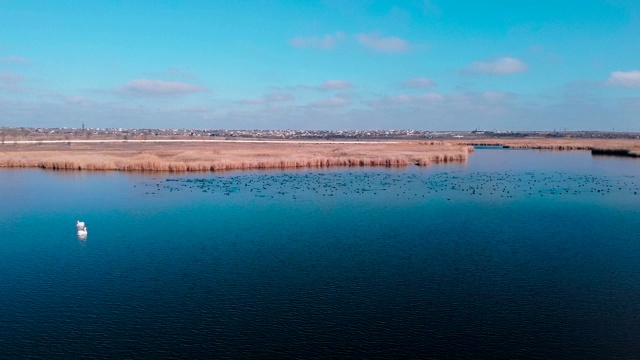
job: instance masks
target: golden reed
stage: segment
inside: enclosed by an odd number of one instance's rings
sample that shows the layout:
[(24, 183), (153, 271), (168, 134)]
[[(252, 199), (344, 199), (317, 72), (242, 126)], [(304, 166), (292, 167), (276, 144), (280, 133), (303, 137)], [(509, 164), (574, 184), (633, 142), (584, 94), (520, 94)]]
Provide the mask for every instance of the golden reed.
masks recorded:
[(13, 168), (37, 168), (57, 170), (94, 170), (186, 172), (201, 171), (200, 172), (252, 169), (320, 168), (373, 166), (384, 167), (402, 167), (410, 165), (426, 166), (432, 163), (455, 162), (465, 162), (474, 147), (439, 143), (412, 142), (388, 143), (381, 142), (374, 144), (336, 144), (328, 143), (298, 144), (228, 144), (212, 146), (187, 144), (158, 145), (134, 144), (85, 145), (74, 149), (64, 145), (51, 145), (38, 148), (31, 146), (5, 149), (0, 146), (0, 167)]

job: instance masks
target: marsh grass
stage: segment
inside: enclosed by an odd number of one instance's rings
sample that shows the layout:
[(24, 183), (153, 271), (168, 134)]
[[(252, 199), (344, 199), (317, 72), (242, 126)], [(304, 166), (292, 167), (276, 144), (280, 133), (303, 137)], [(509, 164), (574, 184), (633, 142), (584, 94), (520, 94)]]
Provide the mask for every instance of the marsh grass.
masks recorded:
[(463, 145), (485, 145), (502, 146), (510, 148), (542, 149), (563, 151), (572, 150), (587, 150), (595, 153), (610, 154), (627, 154), (627, 156), (640, 156), (640, 139), (595, 139), (573, 138), (564, 138), (560, 139), (554, 138), (535, 138), (513, 139), (501, 139), (488, 139), (469, 141), (452, 141), (455, 143)]
[(227, 143), (207, 144), (173, 143), (168, 144), (140, 143), (54, 144), (20, 145), (0, 149), (0, 167), (15, 168), (38, 168), (60, 170), (166, 171), (171, 172), (204, 171), (218, 171), (252, 169), (321, 168), (338, 166), (347, 167), (366, 166), (399, 167), (410, 165), (426, 166), (433, 163), (466, 161), (473, 148), (465, 145), (436, 142), (407, 142), (392, 143), (355, 143), (349, 144), (321, 143)]

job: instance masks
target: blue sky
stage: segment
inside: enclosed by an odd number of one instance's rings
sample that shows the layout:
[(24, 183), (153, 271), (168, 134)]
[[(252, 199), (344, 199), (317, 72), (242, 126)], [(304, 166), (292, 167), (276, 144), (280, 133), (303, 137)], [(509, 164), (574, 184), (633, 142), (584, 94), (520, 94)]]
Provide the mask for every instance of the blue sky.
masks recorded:
[(0, 126), (80, 127), (83, 122), (89, 127), (234, 129), (406, 129), (443, 130), (499, 129), (510, 130), (597, 130), (640, 131), (640, 3), (636, 0), (477, 1), (443, 0), (387, 1), (364, 0), (284, 1), (124, 1), (59, 1), (0, 0)]

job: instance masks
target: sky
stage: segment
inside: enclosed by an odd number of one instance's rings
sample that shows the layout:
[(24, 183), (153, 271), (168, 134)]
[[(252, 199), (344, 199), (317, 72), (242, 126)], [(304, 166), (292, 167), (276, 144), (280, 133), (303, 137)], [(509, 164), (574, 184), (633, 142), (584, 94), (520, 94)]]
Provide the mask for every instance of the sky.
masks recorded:
[(380, 0), (256, 1), (209, 0), (157, 1), (113, 0), (92, 1), (0, 0), (0, 126), (57, 127), (131, 128), (379, 130), (383, 129), (456, 130), (565, 130), (640, 131), (640, 0), (492, 0), (478, 1), (446, 0), (384, 1)]

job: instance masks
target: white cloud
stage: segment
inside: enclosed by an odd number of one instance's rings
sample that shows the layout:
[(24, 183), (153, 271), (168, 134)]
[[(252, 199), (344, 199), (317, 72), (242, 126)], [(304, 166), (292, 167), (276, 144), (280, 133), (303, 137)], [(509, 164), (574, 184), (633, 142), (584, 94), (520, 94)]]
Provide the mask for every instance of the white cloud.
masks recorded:
[(331, 97), (326, 99), (322, 99), (314, 102), (309, 105), (312, 107), (341, 107), (349, 104), (349, 100), (347, 98), (339, 96), (333, 96)]
[(466, 108), (466, 107), (486, 110), (494, 106), (496, 107), (513, 105), (518, 98), (517, 94), (513, 93), (494, 91), (488, 91), (484, 92), (456, 92), (448, 94), (444, 94), (433, 92), (428, 92), (420, 95), (404, 94), (394, 95), (372, 100), (368, 103), (373, 108), (398, 107), (429, 107), (433, 108), (433, 105), (443, 106), (449, 108), (456, 108), (454, 107)]
[(326, 80), (320, 85), (314, 87), (315, 89), (322, 90), (342, 90), (351, 88), (354, 86), (352, 82), (341, 80)]
[(371, 49), (382, 52), (397, 53), (403, 53), (409, 51), (411, 47), (410, 43), (407, 41), (398, 37), (383, 37), (377, 34), (366, 34), (365, 33), (354, 35), (359, 43), (364, 46)]
[(406, 94), (401, 94), (399, 95), (390, 96), (386, 99), (389, 103), (396, 104), (408, 104), (413, 102), (414, 101), (414, 97), (410, 95)]
[(79, 96), (66, 96), (62, 98), (62, 101), (67, 104), (76, 105), (82, 105), (91, 104), (92, 102), (91, 100), (85, 97)]
[(268, 103), (279, 102), (284, 102), (293, 101), (296, 99), (295, 96), (289, 93), (277, 92), (272, 92), (274, 93), (269, 93), (262, 96), (262, 98), (250, 98), (240, 101), (245, 104), (254, 105), (259, 105)]
[(11, 63), (28, 64), (32, 62), (28, 59), (22, 57), (14, 56), (10, 56), (6, 57), (0, 58), (0, 62), (9, 63)]
[[(65, 94), (55, 101), (30, 96), (22, 98), (0, 96), (0, 116), (8, 127), (22, 125), (51, 127), (80, 126), (82, 122), (91, 127), (115, 127), (148, 128), (169, 127), (231, 129), (244, 128), (271, 129), (386, 129), (469, 130), (476, 128), (515, 130), (550, 130), (556, 127), (561, 128), (592, 130), (609, 130), (614, 127), (623, 131), (640, 131), (637, 115), (640, 108), (640, 97), (621, 98), (609, 97), (599, 99), (580, 95), (568, 97), (560, 97), (506, 93), (507, 97), (504, 101), (494, 102), (487, 100), (493, 95), (481, 92), (454, 92), (445, 94), (429, 93), (422, 95), (398, 95), (394, 98), (397, 103), (393, 105), (388, 98), (365, 100), (360, 93), (357, 102), (348, 98), (349, 94), (329, 94), (322, 100), (302, 106), (291, 103), (278, 103), (279, 106), (244, 106), (240, 103), (231, 104), (219, 103), (215, 105), (208, 103), (191, 103), (183, 106), (178, 102), (155, 103), (148, 106), (127, 101), (102, 100), (97, 99), (78, 105), (80, 98), (64, 98)], [(437, 100), (430, 103), (426, 99)], [(402, 102), (415, 101), (408, 104)]]
[(423, 101), (430, 102), (441, 102), (445, 100), (445, 98), (442, 94), (434, 93), (426, 93), (428, 94), (421, 95), (417, 97), (419, 99)]
[(145, 79), (136, 79), (131, 81), (117, 91), (148, 96), (171, 96), (188, 94), (207, 91), (207, 89), (201, 86), (175, 81), (168, 81)]
[(356, 86), (351, 82), (344, 80), (326, 80), (318, 85), (312, 85), (304, 84), (289, 86), (271, 86), (271, 89), (276, 90), (284, 90), (288, 91), (295, 90), (308, 90), (325, 91), (344, 90), (352, 88)]
[(611, 86), (622, 87), (640, 87), (640, 71), (636, 70), (635, 70), (625, 72), (621, 71), (615, 71), (611, 73), (606, 83)]
[(0, 72), (0, 90), (18, 91), (23, 90), (22, 83), (27, 79), (23, 75), (7, 71), (3, 72)]
[(289, 43), (290, 45), (297, 48), (308, 48), (329, 49), (333, 48), (338, 42), (344, 38), (344, 34), (341, 32), (337, 32), (334, 34), (329, 34), (322, 37), (301, 37), (301, 36), (290, 38)]
[(147, 72), (143, 74), (146, 78), (161, 79), (164, 81), (189, 81), (187, 82), (197, 81), (199, 78), (187, 69), (188, 68), (173, 66), (161, 71), (157, 71)]
[(265, 103), (265, 100), (262, 98), (247, 98), (249, 99), (245, 99), (241, 100), (241, 104), (242, 103), (250, 105), (261, 105)]
[(264, 100), (268, 102), (276, 102), (291, 101), (295, 100), (295, 96), (289, 93), (268, 93), (263, 96)]
[(502, 92), (493, 92), (489, 91), (487, 92), (483, 92), (482, 94), (482, 98), (487, 101), (492, 102), (498, 102), (506, 100), (509, 96), (509, 94)]
[(442, 102), (446, 100), (445, 96), (441, 94), (432, 92), (419, 95), (402, 94), (390, 96), (372, 102), (373, 106), (380, 105), (416, 105)]
[(436, 84), (435, 82), (425, 77), (417, 77), (415, 78), (408, 79), (404, 81), (403, 80), (402, 86), (408, 88), (414, 89), (429, 88), (437, 85)]
[(484, 74), (501, 75), (518, 73), (523, 72), (528, 70), (528, 65), (520, 60), (515, 58), (507, 57), (503, 57), (493, 61), (479, 62), (471, 63), (465, 70), (464, 72), (474, 74)]
[(6, 84), (15, 84), (24, 80), (25, 78), (24, 76), (16, 73), (10, 72), (0, 72), (0, 82)]

